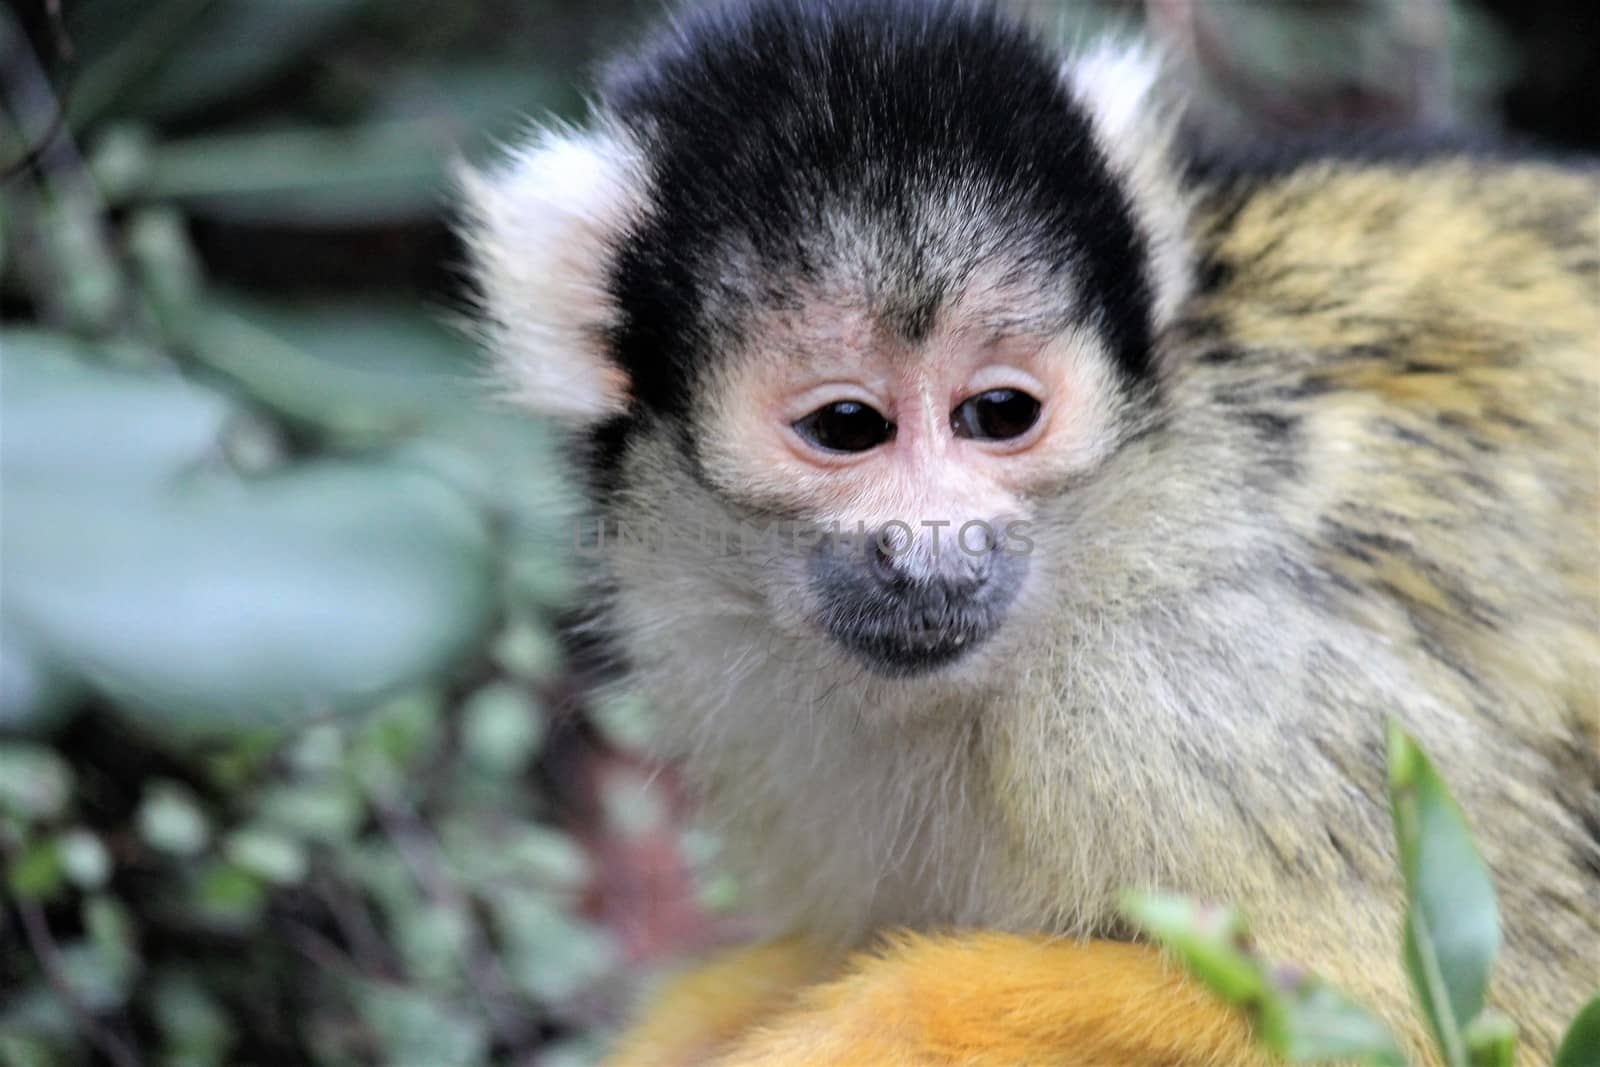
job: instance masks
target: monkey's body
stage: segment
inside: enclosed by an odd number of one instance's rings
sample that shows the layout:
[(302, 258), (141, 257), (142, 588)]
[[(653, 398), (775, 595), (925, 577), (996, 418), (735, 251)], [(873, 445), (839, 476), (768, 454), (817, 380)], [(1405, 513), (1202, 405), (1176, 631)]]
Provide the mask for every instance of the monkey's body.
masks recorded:
[[(571, 334), (561, 380), (595, 383), (565, 410), (589, 422), (608, 414), (603, 514), (684, 529), (714, 517), (884, 518), (933, 492), (938, 515), (1025, 515), (1035, 548), (1006, 624), (955, 664), (916, 675), (849, 656), (817, 629), (801, 559), (742, 559), (726, 551), (612, 551), (606, 610), (637, 684), (662, 710), (664, 744), (697, 784), (760, 913), (812, 946), (812, 965), (779, 956), (785, 982), (828, 978), (840, 954), (887, 930), (984, 930), (1120, 938), (1113, 902), (1126, 887), (1164, 888), (1242, 906), (1268, 955), (1312, 966), (1416, 1037), (1397, 949), (1399, 889), (1384, 793), (1384, 722), (1393, 715), (1414, 732), (1456, 790), (1496, 878), (1506, 935), (1494, 993), (1538, 1063), (1600, 977), (1600, 182), (1595, 171), (1446, 154), (1402, 162), (1310, 160), (1266, 174), (1178, 180), (1165, 125), (1131, 107), (1151, 86), (1122, 67), (1091, 65), (1073, 81), (1138, 234), (1143, 281), (1053, 333), (1043, 360), (1078, 375), (1039, 387), (1056, 406), (1041, 443), (1008, 458), (994, 494), (960, 466), (906, 498), (892, 475), (830, 497), (830, 482), (772, 452), (737, 398), (762, 396), (760, 351), (905, 350), (906, 374), (936, 375), (942, 350), (972, 348), (965, 322), (1025, 324), (1033, 255), (992, 280), (989, 251), (930, 285), (945, 296), (929, 327), (904, 328), (903, 257), (837, 253), (838, 237), (795, 253), (779, 222), (763, 225), (701, 296), (676, 289), (699, 317), (692, 336), (741, 354), (687, 375), (692, 399), (656, 405), (645, 382), (667, 372), (626, 353), (631, 329), (661, 329), (659, 305), (639, 313), (636, 273), (670, 189), (653, 119), (605, 150), (646, 176), (569, 215), (633, 266), (578, 278), (615, 356), (588, 333)], [(729, 1062), (969, 1062), (1058, 1062), (1062, 1040), (1105, 1005), (1069, 983), (1056, 990), (995, 980), (1052, 951), (1078, 982), (1127, 993), (1122, 1025), (1087, 1063), (1173, 1063), (1167, 1029), (1182, 993), (1140, 954), (975, 934), (967, 943), (915, 943), (799, 1001), (753, 995), (750, 1012), (772, 1025)], [(527, 379), (518, 344), (572, 320), (515, 307), (529, 278), (506, 266), (551, 223), (525, 221), (516, 179), (477, 190), (480, 264), (512, 374)], [(948, 1003), (946, 968), (964, 952), (971, 1034), (959, 1040), (907, 1015), (853, 1034), (852, 1007), (897, 990), (907, 1004)], [(1225, 1022), (1207, 1015), (1186, 1063), (1248, 1061)], [(713, 81), (687, 46), (655, 57), (673, 91)], [(924, 468), (909, 399), (898, 407), (907, 483)], [(1078, 278), (1097, 276), (1095, 232), (1064, 252)], [(802, 262), (798, 288), (774, 284), (769, 245)], [(633, 1043), (627, 1062), (649, 1063), (660, 1016)], [(953, 254), (930, 240), (914, 269), (938, 272)], [(757, 976), (774, 958), (758, 954), (717, 974)], [(576, 271), (616, 260), (580, 247)], [(1008, 1031), (1019, 1018), (1037, 1026), (1036, 1044)], [(844, 11), (893, 12), (907, 5), (859, 3)], [(693, 1063), (706, 1049), (663, 1038)], [(727, 1009), (707, 1032), (730, 1037)]]
[[(855, 944), (880, 928), (987, 928), (1116, 935), (1115, 898), (1127, 886), (1163, 887), (1244, 905), (1268, 954), (1309, 965), (1404, 1025), (1415, 1026), (1398, 955), (1398, 884), (1385, 791), (1384, 721), (1398, 716), (1446, 772), (1496, 876), (1506, 930), (1497, 998), (1544, 1055), (1584, 997), (1600, 986), (1600, 678), (1600, 296), (1600, 181), (1555, 170), (1444, 158), (1402, 167), (1316, 164), (1210, 195), (1197, 217), (1197, 245), (1212, 274), (1164, 339), (1180, 372), (1160, 423), (1042, 517), (1068, 608), (1027, 636), (1030, 670), (935, 707), (839, 690), (836, 679), (778, 667), (709, 695), (704, 662), (759, 639), (664, 596), (659, 621), (634, 620), (653, 646), (640, 652), (645, 690), (694, 718), (737, 707), (748, 715), (710, 742), (680, 750), (766, 913), (836, 944)], [(1161, 477), (1127, 478), (1122, 467), (1160, 466)]]

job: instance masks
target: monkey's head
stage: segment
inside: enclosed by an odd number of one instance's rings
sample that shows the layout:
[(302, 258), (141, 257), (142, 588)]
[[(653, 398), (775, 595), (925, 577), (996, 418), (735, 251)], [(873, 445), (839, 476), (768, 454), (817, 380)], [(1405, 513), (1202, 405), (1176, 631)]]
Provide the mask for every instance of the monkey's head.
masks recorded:
[(600, 516), (584, 543), (607, 564), (610, 614), (635, 660), (665, 676), (682, 662), (686, 699), (718, 671), (770, 678), (773, 664), (792, 666), (791, 680), (906, 687), (980, 685), (986, 656), (1027, 626), (1028, 604), (1048, 595), (1029, 525), (1040, 504), (1093, 475), (1143, 425), (1164, 372), (1154, 340), (1184, 295), (1183, 198), (1165, 157), (1171, 127), (1150, 104), (1156, 66), (1140, 54), (1103, 51), (1071, 64), (991, 9), (937, 0), (791, 1), (725, 5), (689, 14), (608, 78), (589, 130), (544, 133), (495, 172), (468, 178), (469, 234), (494, 353), (519, 402), (570, 422), (587, 442)]

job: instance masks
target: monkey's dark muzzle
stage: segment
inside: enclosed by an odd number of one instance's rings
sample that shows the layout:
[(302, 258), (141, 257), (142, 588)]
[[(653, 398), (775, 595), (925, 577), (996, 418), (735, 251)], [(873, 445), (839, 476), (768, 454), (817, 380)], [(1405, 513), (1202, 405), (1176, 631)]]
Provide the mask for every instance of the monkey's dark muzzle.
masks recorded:
[(887, 677), (903, 678), (926, 674), (961, 659), (988, 640), (1000, 628), (1027, 572), (1028, 560), (997, 544), (975, 554), (959, 546), (918, 543), (894, 552), (870, 537), (861, 545), (826, 540), (813, 552), (810, 577), (819, 602), (818, 623), (832, 638), (855, 655), (869, 670)]

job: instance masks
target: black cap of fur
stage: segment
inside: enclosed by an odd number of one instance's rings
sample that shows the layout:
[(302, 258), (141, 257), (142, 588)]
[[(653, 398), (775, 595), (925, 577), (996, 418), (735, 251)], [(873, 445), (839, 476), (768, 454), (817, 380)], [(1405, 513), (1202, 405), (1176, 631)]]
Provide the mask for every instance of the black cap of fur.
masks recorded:
[[(1061, 57), (1016, 23), (988, 8), (944, 0), (758, 0), (712, 6), (689, 13), (608, 80), (603, 103), (645, 146), (651, 185), (650, 210), (621, 247), (610, 285), (622, 319), (613, 336), (615, 353), (646, 405), (681, 413), (710, 336), (738, 325), (707, 322), (707, 286), (719, 284), (719, 254), (736, 235), (741, 247), (754, 250), (765, 278), (804, 278), (813, 268), (806, 242), (829, 203), (862, 204), (895, 230), (895, 270), (909, 280), (903, 330), (914, 336), (931, 319), (947, 280), (919, 276), (919, 241), (908, 207), (957, 179), (984, 191), (984, 213), (1030, 234), (1026, 255), (1076, 286), (1077, 308), (1103, 335), (1130, 385), (1150, 378), (1152, 313), (1144, 243), (1125, 197), (1091, 135), (1090, 120), (1067, 88)], [(716, 307), (786, 295), (722, 291)]]

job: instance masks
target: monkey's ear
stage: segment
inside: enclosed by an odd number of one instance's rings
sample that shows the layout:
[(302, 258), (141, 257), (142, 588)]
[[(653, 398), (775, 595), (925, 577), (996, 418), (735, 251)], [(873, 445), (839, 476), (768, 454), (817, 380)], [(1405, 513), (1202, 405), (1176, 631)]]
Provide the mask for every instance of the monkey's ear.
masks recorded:
[(583, 425), (626, 411), (630, 389), (626, 374), (612, 356), (608, 338), (620, 315), (606, 284), (611, 261), (643, 198), (640, 156), (625, 134), (544, 132), (496, 168), (481, 172), (464, 168), (458, 179), (465, 203), (464, 235), (481, 303), (481, 322), (498, 377), (513, 401), (535, 411)]
[(1175, 144), (1181, 116), (1180, 99), (1165, 75), (1166, 63), (1153, 45), (1105, 40), (1069, 61), (1065, 73), (1069, 87), (1090, 116), (1095, 140), (1128, 192), (1132, 207), (1149, 249), (1158, 327), (1170, 321), (1192, 287), (1192, 261), (1187, 234), (1192, 196), (1184, 188)]

